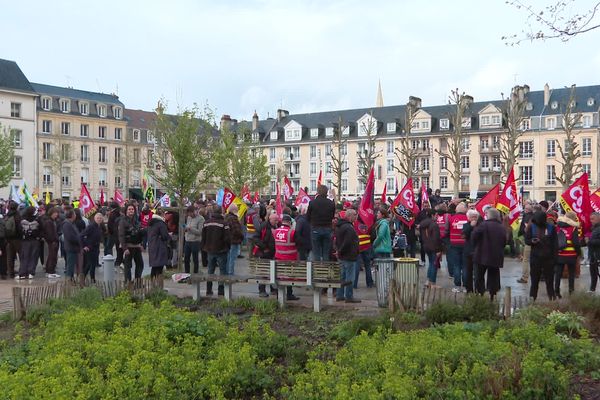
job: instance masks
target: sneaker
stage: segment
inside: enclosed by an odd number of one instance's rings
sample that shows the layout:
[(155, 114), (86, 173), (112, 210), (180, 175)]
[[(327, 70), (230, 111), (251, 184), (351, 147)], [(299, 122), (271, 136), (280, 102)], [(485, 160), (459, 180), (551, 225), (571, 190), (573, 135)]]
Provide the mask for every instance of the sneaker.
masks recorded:
[(48, 273), (50, 274), (46, 274), (46, 277), (51, 279), (60, 278), (60, 275), (53, 273)]
[(519, 283), (527, 284), (528, 282), (528, 280), (523, 278), (520, 278), (516, 281)]
[(30, 274), (28, 275), (28, 279), (31, 279), (29, 280), (34, 279), (34, 275)]
[(14, 279), (17, 280), (23, 280), (27, 279), (27, 277), (18, 275), (16, 275)]
[(259, 292), (259, 297), (264, 298), (269, 297), (269, 294), (266, 292)]
[(346, 299), (345, 302), (348, 303), (361, 303), (361, 300), (359, 299), (352, 298), (350, 299)]
[(452, 293), (461, 293), (461, 288), (457, 287), (453, 287), (455, 288), (452, 288)]

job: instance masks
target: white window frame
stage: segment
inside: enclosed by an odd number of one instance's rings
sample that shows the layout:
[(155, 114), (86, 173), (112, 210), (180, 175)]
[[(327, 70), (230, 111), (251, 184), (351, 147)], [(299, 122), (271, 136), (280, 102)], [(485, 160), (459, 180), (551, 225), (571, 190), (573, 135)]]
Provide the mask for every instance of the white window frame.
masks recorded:
[(89, 125), (87, 124), (81, 124), (80, 127), (80, 137), (89, 137)]
[(11, 133), (14, 148), (22, 148), (23, 133), (21, 129), (11, 129), (10, 133)]
[(47, 96), (43, 96), (41, 99), (41, 108), (46, 111), (51, 110), (52, 106), (52, 98)]
[(42, 133), (49, 134), (53, 133), (52, 132), (52, 120), (42, 120)]
[(81, 115), (89, 115), (89, 104), (90, 103), (81, 101), (80, 103), (79, 101), (79, 111)]
[(593, 119), (592, 115), (583, 115), (582, 118), (582, 124), (584, 128), (588, 128), (592, 126), (593, 120)]
[(448, 177), (446, 176), (440, 176), (440, 182), (439, 186), (441, 190), (445, 190), (448, 189)]
[(134, 142), (140, 142), (140, 130), (138, 129), (133, 129), (132, 137)]
[(43, 169), (43, 185), (48, 186), (52, 184), (52, 171), (51, 167), (47, 166), (44, 166)]
[(286, 129), (285, 132), (285, 140), (288, 141), (297, 141), (301, 140), (301, 128), (295, 128), (291, 129)]
[(325, 132), (325, 136), (328, 137), (333, 137), (334, 133), (334, 128), (332, 127), (326, 127)]
[(555, 185), (556, 183), (556, 169), (555, 165), (551, 164), (547, 165), (546, 166), (546, 185)]
[(114, 130), (114, 139), (117, 140), (122, 140), (123, 135), (122, 134), (123, 131), (121, 127), (115, 127)]
[(89, 182), (90, 171), (89, 168), (85, 167), (80, 169), (80, 182), (86, 184), (90, 183)]
[(484, 115), (480, 116), (480, 125), (483, 126), (489, 126), (490, 124), (490, 116), (488, 115)]
[(460, 164), (461, 166), (461, 171), (466, 172), (470, 170), (470, 156), (461, 156)]
[(89, 152), (89, 145), (85, 144), (81, 145), (80, 146), (80, 162), (86, 162), (86, 163), (90, 161)]
[(11, 118), (21, 118), (22, 112), (22, 104), (20, 103), (15, 102), (11, 102)]
[(49, 142), (43, 142), (42, 145), (42, 160), (50, 160), (52, 157), (52, 144)]
[(498, 114), (494, 114), (492, 115), (491, 116), (491, 125), (497, 126), (501, 124), (501, 116)]
[(71, 108), (71, 102), (69, 99), (61, 98), (59, 101), (59, 103), (60, 111), (64, 113), (69, 113)]
[(271, 131), (270, 134), (270, 140), (274, 141), (278, 139), (278, 131), (274, 130), (276, 131)]
[(440, 130), (449, 130), (449, 119), (445, 118), (441, 119), (440, 120)]
[(100, 168), (98, 171), (98, 183), (100, 187), (105, 187), (107, 186), (106, 183), (108, 180), (108, 170), (105, 168)]
[(276, 158), (276, 148), (272, 147), (269, 150), (269, 160), (274, 161)]
[(581, 155), (587, 157), (592, 155), (592, 138), (588, 137), (584, 137), (583, 139), (582, 137)]
[(397, 123), (395, 122), (388, 122), (387, 125), (387, 132), (390, 133), (396, 133), (397, 129)]
[(98, 138), (102, 139), (106, 139), (107, 126), (101, 125), (102, 126), (98, 126)]
[(23, 160), (21, 156), (14, 156), (13, 159), (13, 177), (20, 178), (22, 175)]
[(97, 111), (98, 117), (102, 118), (106, 118), (107, 110), (107, 108), (105, 104), (98, 103), (97, 106)]
[(98, 154), (98, 162), (103, 164), (107, 163), (107, 147), (105, 146), (99, 146), (98, 149), (99, 153)]
[(520, 176), (521, 184), (524, 185), (531, 186), (533, 183), (533, 167), (531, 166), (521, 166), (519, 167), (520, 171)]
[(548, 139), (546, 142), (546, 156), (549, 157), (555, 157), (556, 155), (556, 140), (554, 139)]
[(63, 122), (65, 121), (61, 122), (61, 134), (64, 135), (70, 135), (70, 125), (72, 125), (68, 122)]
[(393, 140), (390, 140), (386, 141), (386, 154), (389, 156), (393, 156), (395, 152), (395, 143)]
[(319, 129), (317, 128), (311, 128), (310, 131), (310, 137), (314, 139), (314, 138), (318, 138)]
[(118, 106), (113, 106), (113, 114), (114, 118), (119, 120), (122, 119), (122, 107)]

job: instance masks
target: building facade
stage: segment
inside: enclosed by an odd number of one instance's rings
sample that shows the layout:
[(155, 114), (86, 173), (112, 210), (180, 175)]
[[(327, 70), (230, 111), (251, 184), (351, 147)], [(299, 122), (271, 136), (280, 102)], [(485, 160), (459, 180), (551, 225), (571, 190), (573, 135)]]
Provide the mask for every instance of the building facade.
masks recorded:
[[(364, 168), (360, 160), (370, 151), (375, 157), (376, 193), (381, 194), (387, 182), (387, 194), (393, 194), (398, 187), (407, 179), (397, 171), (402, 158), (397, 156), (398, 150), (406, 139), (406, 105), (290, 115), (286, 110), (278, 110), (277, 117), (261, 120), (255, 115), (251, 122), (241, 122), (249, 125), (253, 133), (253, 141), (266, 152), (272, 181), (266, 193), (275, 193), (276, 176), (287, 175), (296, 189), (307, 186), (310, 192), (315, 193), (319, 173), (323, 170), (323, 180), (330, 188), (335, 181), (333, 153), (337, 149), (333, 134), (340, 128), (345, 142), (341, 149), (344, 159), (341, 193), (347, 197), (361, 196), (364, 190)], [(569, 101), (571, 90), (567, 88), (530, 91), (527, 86), (523, 86), (526, 103), (520, 128), (523, 134), (518, 138), (518, 154), (514, 169), (525, 198), (553, 200), (561, 194), (562, 186), (557, 179), (562, 169), (560, 147), (564, 148), (565, 134), (562, 128), (566, 106)], [(466, 135), (461, 144), (459, 189), (461, 197), (479, 197), (500, 181), (503, 162), (501, 150), (507, 122), (503, 113), (506, 102), (502, 100), (472, 102), (462, 121), (462, 128)], [(416, 190), (422, 184), (441, 191), (443, 196), (453, 196), (453, 181), (448, 169), (453, 170), (446, 155), (453, 126), (453, 108), (449, 105), (422, 107), (419, 99), (411, 98), (417, 100), (416, 109), (413, 115), (408, 144), (414, 158), (410, 171)], [(572, 114), (579, 114), (579, 122), (575, 128), (575, 140), (581, 153), (576, 163), (590, 176), (590, 188), (595, 189), (599, 185), (598, 166), (600, 86), (576, 87)], [(369, 130), (376, 132), (373, 149), (368, 148)]]
[(150, 170), (160, 171), (161, 166), (154, 163), (155, 158), (153, 155), (156, 151), (156, 140), (153, 134), (155, 128), (156, 118), (156, 113), (147, 111), (126, 109), (125, 116), (128, 125), (127, 128), (127, 172), (124, 174), (130, 178), (124, 183), (128, 189), (129, 197), (142, 198), (142, 179), (145, 173), (149, 180), (148, 184), (158, 193), (160, 189), (157, 184), (151, 177)]
[(36, 158), (37, 149), (36, 142), (36, 101), (37, 95), (22, 71), (14, 61), (0, 59), (0, 129), (4, 133), (13, 135), (14, 150), (13, 169), (13, 177), (7, 186), (0, 189), (0, 198), (9, 198), (11, 185), (19, 186), (24, 181), (28, 182), (31, 191), (38, 173)]

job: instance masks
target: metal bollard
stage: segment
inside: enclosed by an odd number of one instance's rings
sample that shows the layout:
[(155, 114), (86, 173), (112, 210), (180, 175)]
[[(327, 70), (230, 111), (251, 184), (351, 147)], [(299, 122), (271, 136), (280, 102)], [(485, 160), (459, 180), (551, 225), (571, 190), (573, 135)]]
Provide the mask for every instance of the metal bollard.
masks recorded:
[(112, 255), (108, 254), (108, 255), (103, 256), (104, 282), (112, 282), (115, 280), (114, 275), (114, 265), (115, 259)]

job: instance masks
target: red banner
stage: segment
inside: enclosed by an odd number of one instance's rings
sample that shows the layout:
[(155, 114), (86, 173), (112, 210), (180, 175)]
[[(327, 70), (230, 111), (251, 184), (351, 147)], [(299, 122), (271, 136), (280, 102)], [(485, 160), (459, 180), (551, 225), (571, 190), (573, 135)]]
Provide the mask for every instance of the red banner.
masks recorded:
[(322, 170), (320, 170), (317, 182), (317, 186), (321, 185), (322, 183)]
[(276, 212), (280, 219), (282, 218), (283, 213), (283, 209), (281, 200), (280, 185), (281, 184), (277, 183), (276, 188)]
[(591, 225), (590, 216), (593, 210), (590, 201), (588, 178), (587, 173), (583, 173), (560, 197), (560, 204), (566, 212), (571, 211), (575, 212), (582, 227), (584, 234), (591, 231)]
[(497, 209), (509, 216), (509, 224), (511, 225), (518, 220), (522, 207), (519, 198), (514, 175), (514, 169), (512, 167), (503, 190), (498, 199), (496, 206)]
[(254, 195), (254, 202), (256, 203), (260, 201), (260, 196), (258, 191), (256, 191)]
[(475, 206), (476, 209), (482, 217), (485, 217), (485, 212), (489, 207), (493, 207), (497, 204), (498, 198), (500, 191), (500, 183), (497, 183), (487, 194), (483, 196), (483, 198), (478, 201)]
[(595, 192), (590, 195), (590, 200), (591, 206), (594, 212), (599, 212), (600, 214), (600, 189), (597, 189)]
[(421, 208), (424, 208), (424, 204), (428, 204), (429, 206), (429, 208), (431, 208), (431, 204), (428, 195), (426, 185), (422, 184), (421, 187)]
[(105, 197), (103, 188), (102, 187), (100, 194), (100, 198), (99, 200), (100, 206), (104, 206), (105, 202)]
[(116, 202), (122, 207), (124, 203), (124, 198), (120, 191), (117, 189), (116, 191), (115, 189), (114, 198), (115, 202)]
[(225, 213), (233, 202), (235, 200), (236, 196), (229, 188), (224, 188), (223, 200), (222, 205), (223, 213)]
[(419, 211), (419, 209), (414, 198), (413, 185), (412, 178), (409, 178), (407, 182), (398, 195), (392, 204), (391, 208), (393, 213), (398, 216), (399, 219), (410, 228), (414, 224), (415, 218)]
[(79, 207), (86, 218), (90, 218), (92, 214), (96, 212), (96, 207), (91, 196), (90, 195), (86, 185), (82, 183), (81, 188), (81, 193), (79, 199)]
[(306, 192), (301, 188), (296, 198), (295, 203), (296, 207), (297, 207), (301, 204), (307, 204), (310, 202), (310, 198)]
[(381, 203), (383, 204), (387, 204), (387, 180), (384, 185), (383, 191), (381, 199)]
[(241, 199), (245, 202), (249, 202), (251, 201), (249, 188), (247, 184), (245, 184), (242, 189), (242, 191), (240, 195)]
[(363, 223), (370, 228), (375, 221), (374, 208), (374, 169), (371, 169), (367, 182), (365, 190), (358, 210), (358, 214)]
[(284, 178), (283, 192), (284, 200), (285, 201), (287, 202), (289, 198), (293, 195), (294, 191), (294, 190), (288, 177), (286, 175)]

